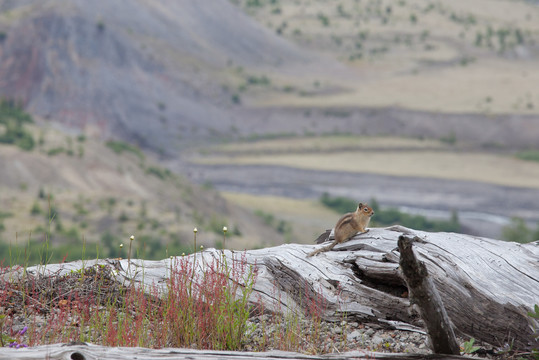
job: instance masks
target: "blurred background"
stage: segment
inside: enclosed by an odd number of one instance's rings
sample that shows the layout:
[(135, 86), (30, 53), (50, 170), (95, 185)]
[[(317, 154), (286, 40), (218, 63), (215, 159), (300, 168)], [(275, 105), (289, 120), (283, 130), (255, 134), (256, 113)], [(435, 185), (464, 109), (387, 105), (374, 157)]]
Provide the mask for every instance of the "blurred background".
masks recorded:
[(5, 264), (101, 257), (125, 257), (130, 234), (135, 236), (133, 257), (157, 259), (193, 251), (193, 227), (198, 229), (197, 245), (245, 249), (265, 247), (289, 242), (310, 244), (343, 213), (353, 211), (359, 202), (368, 202), (377, 211), (370, 226), (399, 224), (416, 229), (457, 232), (511, 241), (526, 242), (539, 240), (539, 2), (530, 0), (203, 0), (0, 0), (0, 255)]

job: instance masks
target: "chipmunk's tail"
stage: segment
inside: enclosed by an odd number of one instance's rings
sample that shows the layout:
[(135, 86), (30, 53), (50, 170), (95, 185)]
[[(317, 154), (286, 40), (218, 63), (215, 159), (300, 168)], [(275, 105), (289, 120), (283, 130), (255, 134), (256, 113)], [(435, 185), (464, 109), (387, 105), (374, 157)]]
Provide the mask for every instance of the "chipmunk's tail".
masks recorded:
[(318, 237), (315, 241), (318, 244), (320, 244), (329, 240), (331, 235), (332, 229), (328, 229)]
[(338, 242), (334, 241), (328, 245), (315, 250), (307, 255), (307, 257), (311, 257), (318, 254), (322, 252), (330, 251), (330, 250), (338, 244), (336, 243)]

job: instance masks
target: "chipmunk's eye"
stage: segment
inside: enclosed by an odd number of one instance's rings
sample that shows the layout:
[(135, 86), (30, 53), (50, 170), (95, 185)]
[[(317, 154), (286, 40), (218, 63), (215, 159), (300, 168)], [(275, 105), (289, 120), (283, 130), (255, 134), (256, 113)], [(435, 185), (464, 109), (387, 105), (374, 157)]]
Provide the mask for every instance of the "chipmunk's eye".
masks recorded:
[(364, 211), (367, 212), (368, 212), (368, 208), (364, 208)]

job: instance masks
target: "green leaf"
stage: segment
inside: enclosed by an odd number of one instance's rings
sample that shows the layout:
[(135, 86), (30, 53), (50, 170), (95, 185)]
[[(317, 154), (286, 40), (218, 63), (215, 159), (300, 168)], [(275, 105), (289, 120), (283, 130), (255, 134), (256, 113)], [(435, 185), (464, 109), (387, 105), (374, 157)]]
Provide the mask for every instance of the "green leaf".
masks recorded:
[(470, 354), (480, 349), (480, 347), (474, 346), (473, 345), (476, 339), (472, 338), (468, 341), (464, 342), (464, 353), (469, 354)]

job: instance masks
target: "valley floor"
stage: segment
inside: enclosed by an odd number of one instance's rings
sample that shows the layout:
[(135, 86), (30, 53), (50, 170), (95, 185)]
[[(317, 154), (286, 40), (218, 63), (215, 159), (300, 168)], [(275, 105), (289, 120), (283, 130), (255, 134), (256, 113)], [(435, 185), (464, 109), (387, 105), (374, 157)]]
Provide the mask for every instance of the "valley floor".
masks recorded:
[[(317, 199), (326, 192), (333, 196), (342, 196), (367, 202), (374, 198), (382, 205), (398, 207), (411, 213), (416, 213), (436, 218), (450, 218), (452, 210), (457, 210), (460, 221), (470, 234), (500, 239), (502, 227), (508, 224), (512, 217), (521, 217), (529, 221), (532, 226), (539, 221), (539, 205), (531, 200), (539, 197), (539, 189), (511, 187), (470, 181), (437, 179), (416, 177), (398, 177), (382, 175), (333, 171), (311, 170), (272, 165), (211, 165), (189, 164), (189, 177), (194, 183), (211, 184), (219, 191), (274, 197), (310, 200)], [(257, 205), (254, 197), (252, 208), (262, 207), (262, 202)], [(335, 219), (330, 218), (326, 225), (330, 226)]]

